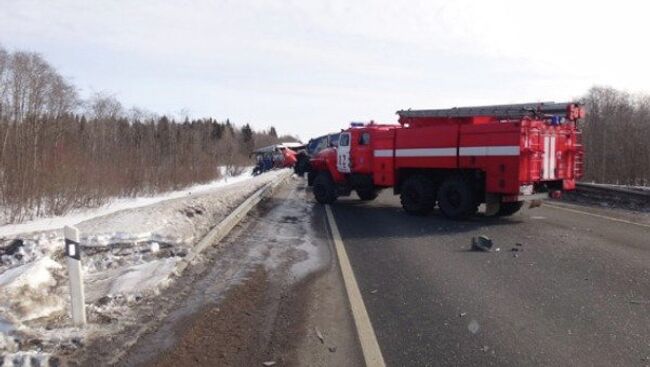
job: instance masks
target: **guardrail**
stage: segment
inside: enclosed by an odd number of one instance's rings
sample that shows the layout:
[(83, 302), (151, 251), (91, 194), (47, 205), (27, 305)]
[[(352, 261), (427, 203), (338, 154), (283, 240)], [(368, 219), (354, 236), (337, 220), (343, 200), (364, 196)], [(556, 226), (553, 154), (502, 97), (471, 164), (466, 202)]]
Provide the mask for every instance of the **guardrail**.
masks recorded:
[[(291, 177), (292, 171), (287, 171), (274, 180), (265, 185), (250, 196), (206, 234), (188, 254), (183, 260), (177, 263), (174, 273), (179, 277), (183, 272), (202, 251), (209, 247), (214, 245), (226, 237), (235, 226), (261, 201), (265, 198), (270, 197), (281, 184)], [(124, 343), (118, 352), (114, 353), (107, 363), (107, 365), (116, 365), (120, 360), (149, 328), (153, 321), (144, 324)]]
[(249, 197), (213, 228), (193, 247), (185, 258), (177, 264), (175, 272), (179, 276), (185, 269), (202, 251), (220, 241), (227, 236), (230, 232), (247, 214), (254, 207), (263, 199), (272, 195), (278, 186), (291, 176), (292, 170), (285, 173), (280, 174), (278, 178), (259, 189)]
[(595, 201), (610, 203), (623, 206), (630, 206), (636, 209), (650, 209), (650, 190), (637, 190), (629, 188), (608, 186), (604, 185), (588, 183), (577, 183), (575, 192), (570, 191), (565, 194), (568, 198), (579, 197)]

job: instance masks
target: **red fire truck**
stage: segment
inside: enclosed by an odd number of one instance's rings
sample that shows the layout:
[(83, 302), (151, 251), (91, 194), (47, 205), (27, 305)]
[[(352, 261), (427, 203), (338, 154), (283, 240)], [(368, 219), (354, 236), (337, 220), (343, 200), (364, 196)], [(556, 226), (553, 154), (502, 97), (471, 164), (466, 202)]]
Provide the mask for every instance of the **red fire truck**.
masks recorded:
[(526, 200), (538, 205), (540, 199), (559, 196), (563, 190), (574, 190), (576, 180), (582, 176), (582, 149), (578, 122), (586, 114), (580, 103), (560, 103), (546, 102), (430, 110), (398, 110), (399, 124), (356, 124), (341, 133), (337, 147), (325, 149), (312, 158), (309, 178), (316, 200), (321, 203), (332, 203), (340, 196), (346, 196), (355, 191), (361, 200), (374, 200), (382, 189), (392, 187), (394, 194), (399, 194), (403, 208), (410, 214), (425, 214), (431, 212), (437, 204), (443, 215), (452, 218), (462, 218), (476, 213), (481, 202), (486, 204), (486, 215), (511, 215), (518, 211)]

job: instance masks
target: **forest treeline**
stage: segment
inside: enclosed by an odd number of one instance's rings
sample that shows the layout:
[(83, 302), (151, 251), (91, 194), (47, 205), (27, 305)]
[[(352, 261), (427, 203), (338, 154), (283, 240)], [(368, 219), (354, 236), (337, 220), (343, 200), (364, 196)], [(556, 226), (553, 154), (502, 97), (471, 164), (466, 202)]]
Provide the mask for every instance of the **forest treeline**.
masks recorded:
[[(10, 52), (0, 47), (0, 223), (17, 222), (37, 216), (61, 214), (75, 208), (99, 206), (114, 197), (146, 195), (211, 181), (220, 175), (219, 166), (239, 167), (251, 164), (249, 153), (253, 148), (293, 139), (289, 136), (279, 137), (274, 128), (264, 131), (255, 131), (247, 124), (239, 127), (227, 120), (203, 119), (185, 119), (178, 121), (168, 116), (160, 116), (136, 108), (126, 109), (112, 94), (96, 93), (85, 100), (81, 98), (76, 87), (62, 76), (38, 54), (30, 52)], [(585, 180), (612, 184), (650, 185), (650, 95), (634, 94), (607, 87), (593, 87), (582, 99), (587, 109), (587, 117), (581, 124), (585, 149)]]
[(585, 120), (581, 125), (583, 132), (582, 138), (585, 149), (585, 175), (582, 180), (603, 183), (650, 186), (650, 95), (644, 94), (633, 94), (607, 87), (593, 87), (582, 100), (586, 104), (587, 114)]
[(167, 116), (159, 116), (134, 108), (128, 110), (111, 94), (97, 93), (85, 100), (81, 99), (76, 88), (38, 54), (29, 52), (8, 52), (0, 47), (0, 208), (0, 222), (17, 222), (43, 215), (59, 215), (75, 208), (100, 206), (112, 197), (147, 195), (185, 187), (192, 184), (205, 183), (218, 178), (220, 174), (219, 165), (233, 170), (251, 164), (249, 154), (254, 147), (273, 144), (280, 141), (293, 140), (290, 136), (278, 137), (274, 128), (264, 131), (254, 131), (248, 124), (237, 126), (227, 120), (219, 121), (211, 118), (175, 120)]

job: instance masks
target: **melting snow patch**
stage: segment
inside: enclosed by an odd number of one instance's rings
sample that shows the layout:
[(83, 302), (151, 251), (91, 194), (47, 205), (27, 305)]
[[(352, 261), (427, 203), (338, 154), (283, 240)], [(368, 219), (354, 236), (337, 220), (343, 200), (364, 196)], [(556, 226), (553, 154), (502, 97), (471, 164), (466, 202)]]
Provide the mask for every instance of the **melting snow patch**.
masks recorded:
[(51, 286), (56, 284), (56, 282), (52, 276), (50, 269), (60, 269), (62, 266), (49, 257), (42, 257), (42, 258), (29, 264), (21, 265), (6, 271), (0, 275), (0, 285), (4, 290), (9, 291), (26, 286), (26, 287), (34, 289), (44, 286)]
[(174, 257), (161, 259), (142, 264), (132, 266), (125, 268), (120, 268), (97, 274), (86, 282), (93, 285), (93, 294), (100, 292), (101, 293), (96, 295), (97, 299), (105, 295), (131, 294), (154, 293), (168, 285), (169, 277), (172, 273), (179, 258)]
[(13, 268), (6, 271), (0, 275), (0, 290), (6, 297), (1, 301), (2, 307), (6, 308), (13, 309), (17, 316), (23, 321), (44, 317), (63, 309), (63, 301), (61, 297), (50, 291), (58, 284), (52, 272), (62, 268), (62, 266), (47, 256), (36, 261)]
[[(70, 216), (58, 218), (56, 224), (41, 225), (36, 223), (14, 226), (0, 226), (0, 333), (0, 365), (46, 365), (49, 354), (87, 336), (118, 332), (133, 315), (133, 302), (158, 292), (170, 284), (177, 264), (207, 232), (257, 189), (285, 174), (283, 169), (252, 178), (248, 175), (229, 179), (228, 184), (210, 185), (192, 189), (175, 198), (171, 194), (150, 199), (156, 202), (165, 201), (153, 205), (133, 207), (107, 214), (104, 209), (88, 211), (82, 219), (92, 218), (76, 225), (81, 231), (82, 260), (89, 317), (89, 325), (82, 331), (71, 328), (66, 306), (69, 301), (67, 273), (61, 263), (64, 242), (60, 226), (76, 223), (80, 217)], [(43, 232), (34, 232), (17, 235), (12, 233), (55, 227), (59, 229)], [(24, 343), (25, 338), (41, 340), (39, 347)], [(111, 324), (110, 332), (106, 327), (107, 322)]]

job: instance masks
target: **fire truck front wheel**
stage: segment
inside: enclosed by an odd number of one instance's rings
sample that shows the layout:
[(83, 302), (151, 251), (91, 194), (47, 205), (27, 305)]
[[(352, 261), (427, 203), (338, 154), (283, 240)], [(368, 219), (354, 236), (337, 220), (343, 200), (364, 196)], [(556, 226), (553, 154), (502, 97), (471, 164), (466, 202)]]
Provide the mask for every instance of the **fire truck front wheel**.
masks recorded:
[(433, 181), (429, 177), (421, 175), (414, 175), (405, 180), (401, 188), (401, 193), (400, 200), (403, 208), (407, 213), (417, 215), (425, 215), (431, 212), (435, 205), (435, 189)]
[(313, 171), (309, 170), (307, 174), (307, 178), (308, 186), (313, 186), (315, 179), (318, 174), (318, 172), (317, 171)]
[(337, 196), (337, 191), (336, 186), (330, 175), (328, 173), (322, 172), (317, 175), (314, 181), (313, 187), (313, 191), (316, 201), (321, 204), (331, 204), (336, 200)]
[(471, 185), (463, 177), (453, 176), (446, 179), (441, 185), (438, 191), (438, 204), (442, 213), (447, 217), (453, 219), (462, 219), (474, 214), (477, 210), (477, 205)]

